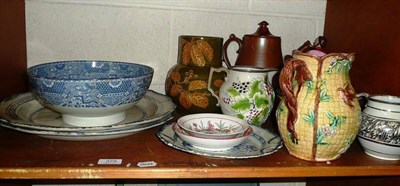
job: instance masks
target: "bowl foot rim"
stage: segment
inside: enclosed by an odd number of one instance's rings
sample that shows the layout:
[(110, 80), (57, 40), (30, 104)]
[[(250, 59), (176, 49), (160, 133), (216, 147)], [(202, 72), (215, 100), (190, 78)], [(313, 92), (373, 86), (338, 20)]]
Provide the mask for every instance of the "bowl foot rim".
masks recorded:
[(123, 121), (126, 117), (126, 112), (124, 111), (125, 112), (116, 113), (111, 115), (94, 117), (81, 116), (77, 116), (68, 114), (62, 114), (62, 120), (67, 124), (79, 127), (89, 127), (106, 126), (114, 124)]

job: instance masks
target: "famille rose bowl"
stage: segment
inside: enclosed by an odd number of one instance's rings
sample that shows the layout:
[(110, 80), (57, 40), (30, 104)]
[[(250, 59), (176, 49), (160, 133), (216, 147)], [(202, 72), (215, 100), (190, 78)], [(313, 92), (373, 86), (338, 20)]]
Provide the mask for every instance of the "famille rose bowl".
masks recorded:
[(214, 151), (226, 150), (238, 145), (245, 141), (253, 132), (253, 128), (252, 127), (248, 127), (246, 131), (240, 135), (236, 136), (232, 138), (224, 138), (216, 139), (208, 138), (204, 138), (193, 136), (189, 134), (175, 123), (176, 124), (173, 124), (172, 128), (176, 135), (189, 145), (193, 146), (193, 147), (205, 150)]
[(234, 137), (242, 135), (249, 127), (249, 124), (245, 121), (241, 119), (231, 116), (220, 114), (206, 113), (201, 114), (190, 114), (182, 117), (177, 120), (177, 125), (189, 135), (191, 136), (203, 138), (218, 139), (234, 138)]
[(27, 71), (31, 90), (38, 101), (45, 106), (60, 113), (64, 122), (71, 125), (83, 127), (102, 126), (110, 125), (121, 121), (125, 119), (126, 111), (137, 103), (147, 92), (152, 80), (154, 69), (144, 65), (126, 62), (100, 61), (78, 60), (76, 61), (63, 61), (46, 63), (30, 67)]

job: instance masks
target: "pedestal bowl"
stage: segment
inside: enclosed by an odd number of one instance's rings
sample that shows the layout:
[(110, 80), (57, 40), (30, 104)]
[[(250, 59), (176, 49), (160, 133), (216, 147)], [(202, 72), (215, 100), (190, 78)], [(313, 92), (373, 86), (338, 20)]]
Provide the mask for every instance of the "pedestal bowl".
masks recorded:
[(31, 91), (37, 100), (46, 107), (61, 113), (62, 119), (65, 123), (72, 125), (81, 127), (104, 126), (120, 122), (125, 118), (125, 111), (135, 105), (146, 93), (151, 83), (154, 71), (151, 67), (139, 64), (126, 62), (104, 61), (77, 60), (75, 61), (62, 61), (46, 63), (30, 67), (27, 71)]

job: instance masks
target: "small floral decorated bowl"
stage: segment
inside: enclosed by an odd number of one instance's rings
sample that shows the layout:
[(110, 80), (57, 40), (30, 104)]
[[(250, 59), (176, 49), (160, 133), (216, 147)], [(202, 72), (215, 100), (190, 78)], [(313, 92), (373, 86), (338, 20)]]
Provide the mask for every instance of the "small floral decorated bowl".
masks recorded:
[(144, 96), (148, 89), (152, 80), (154, 69), (148, 66), (139, 64), (124, 62), (102, 61), (81, 60), (77, 61), (65, 61), (45, 63), (28, 68), (28, 74), (31, 90), (38, 101), (45, 106), (60, 113), (64, 122), (76, 126), (83, 127), (104, 126), (113, 124), (124, 120), (126, 115), (125, 111), (132, 107)]
[(216, 139), (208, 138), (204, 138), (193, 136), (189, 134), (175, 123), (176, 124), (173, 124), (172, 128), (176, 135), (189, 145), (193, 146), (193, 147), (205, 150), (212, 151), (217, 151), (226, 150), (238, 145), (242, 143), (253, 133), (253, 129), (252, 127), (248, 127), (246, 131), (239, 135), (233, 138), (224, 138)]
[(177, 123), (182, 130), (186, 131), (188, 135), (196, 137), (215, 139), (224, 139), (233, 138), (237, 136), (241, 135), (249, 128), (249, 124), (245, 121), (241, 119), (231, 116), (220, 114), (214, 114), (204, 113), (202, 114), (192, 114), (184, 116), (178, 119)]

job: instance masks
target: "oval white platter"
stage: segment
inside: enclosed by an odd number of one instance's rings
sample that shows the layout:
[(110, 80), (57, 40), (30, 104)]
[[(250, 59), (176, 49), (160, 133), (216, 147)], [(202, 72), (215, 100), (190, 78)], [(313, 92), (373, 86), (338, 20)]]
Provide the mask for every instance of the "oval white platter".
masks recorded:
[(121, 130), (94, 131), (85, 131), (81, 132), (71, 131), (47, 131), (32, 129), (30, 129), (8, 125), (5, 123), (0, 122), (0, 125), (6, 128), (26, 133), (37, 135), (46, 138), (59, 140), (74, 141), (85, 141), (102, 140), (118, 138), (134, 134), (141, 131), (165, 124), (165, 123), (174, 117), (170, 117), (170, 118), (158, 121), (150, 122), (144, 124), (139, 127), (128, 129), (125, 128)]
[(268, 130), (263, 128), (252, 125), (253, 131), (250, 137), (240, 144), (236, 146), (226, 150), (215, 151), (211, 151), (197, 148), (188, 143), (184, 141), (176, 135), (172, 128), (173, 123), (163, 126), (157, 134), (158, 138), (164, 143), (169, 146), (178, 150), (193, 154), (204, 156), (217, 158), (238, 159), (254, 158), (264, 156), (271, 154), (275, 152), (282, 147), (283, 143), (281, 138), (277, 135), (272, 133)]
[(147, 125), (149, 123), (168, 119), (172, 114), (176, 106), (169, 97), (150, 90), (149, 90), (143, 98), (133, 107), (127, 111), (127, 117), (121, 122), (112, 125), (96, 127), (78, 127), (66, 124), (62, 120), (60, 114), (49, 109), (43, 106), (35, 99), (31, 93), (26, 93), (17, 95), (5, 100), (0, 103), (0, 123), (15, 127), (47, 131), (73, 132), (74, 131), (112, 131), (117, 130), (139, 128), (143, 125)]

